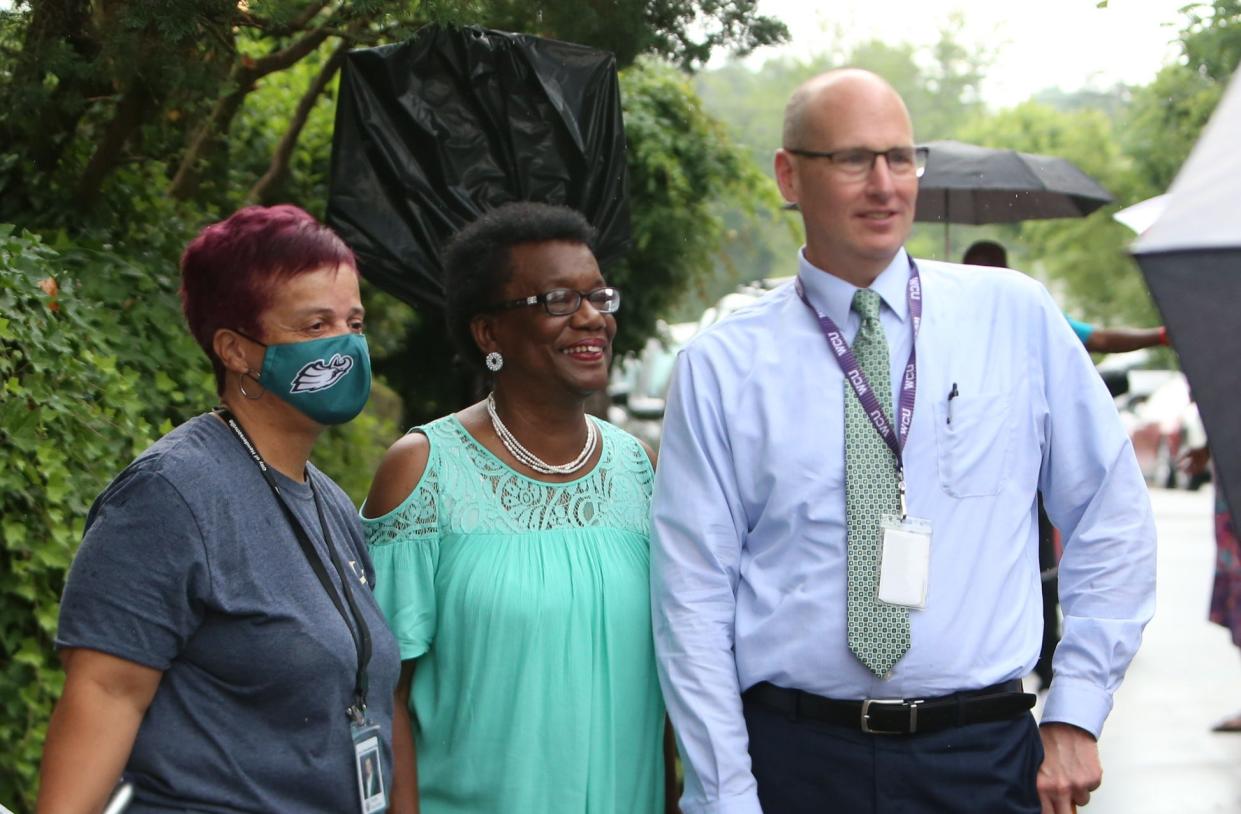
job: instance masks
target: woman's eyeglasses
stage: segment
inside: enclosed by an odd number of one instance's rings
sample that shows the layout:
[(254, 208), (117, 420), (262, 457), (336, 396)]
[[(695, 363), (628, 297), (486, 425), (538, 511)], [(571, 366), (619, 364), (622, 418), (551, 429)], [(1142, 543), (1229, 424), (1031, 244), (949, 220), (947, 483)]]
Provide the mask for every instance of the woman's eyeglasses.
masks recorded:
[(563, 316), (570, 315), (578, 311), (584, 298), (589, 301), (594, 309), (603, 314), (615, 314), (620, 308), (621, 292), (615, 287), (600, 287), (584, 293), (570, 288), (556, 288), (543, 293), (524, 298), (501, 302), (490, 306), (487, 310), (505, 310), (542, 304), (548, 315), (555, 316)]

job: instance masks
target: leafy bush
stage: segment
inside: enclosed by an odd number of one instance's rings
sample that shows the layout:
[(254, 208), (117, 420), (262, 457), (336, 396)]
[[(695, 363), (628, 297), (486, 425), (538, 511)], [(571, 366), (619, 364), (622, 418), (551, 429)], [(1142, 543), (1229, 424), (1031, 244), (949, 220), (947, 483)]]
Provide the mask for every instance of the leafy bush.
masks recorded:
[(14, 234), (11, 226), (0, 226), (0, 421), (0, 444), (8, 453), (0, 477), (0, 649), (10, 656), (0, 668), (0, 742), (5, 743), (9, 758), (0, 765), (0, 799), (33, 809), (37, 770), (49, 712), (64, 683), (52, 647), (64, 575), (81, 536), (86, 513), (95, 496), (122, 465), (151, 442), (158, 430), (148, 419), (150, 404), (145, 395), (151, 383), (140, 370), (123, 365), (111, 345), (118, 344), (109, 332), (117, 317), (82, 297), (79, 286), (63, 273), (62, 257), (29, 234)]

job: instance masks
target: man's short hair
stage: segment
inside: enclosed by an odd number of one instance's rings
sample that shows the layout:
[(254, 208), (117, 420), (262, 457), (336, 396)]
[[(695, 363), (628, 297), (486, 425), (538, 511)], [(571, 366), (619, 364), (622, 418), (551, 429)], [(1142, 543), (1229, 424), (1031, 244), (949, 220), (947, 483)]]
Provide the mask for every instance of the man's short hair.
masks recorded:
[(982, 240), (974, 243), (968, 247), (962, 258), (962, 264), (1006, 268), (1008, 267), (1007, 253), (1004, 247), (996, 241)]
[(806, 118), (810, 103), (824, 86), (848, 76), (865, 76), (886, 86), (904, 103), (895, 87), (883, 77), (868, 70), (854, 67), (843, 67), (829, 70), (805, 80), (793, 91), (785, 107), (782, 134), (782, 144), (783, 148), (824, 149), (820, 146), (803, 143), (806, 133)]

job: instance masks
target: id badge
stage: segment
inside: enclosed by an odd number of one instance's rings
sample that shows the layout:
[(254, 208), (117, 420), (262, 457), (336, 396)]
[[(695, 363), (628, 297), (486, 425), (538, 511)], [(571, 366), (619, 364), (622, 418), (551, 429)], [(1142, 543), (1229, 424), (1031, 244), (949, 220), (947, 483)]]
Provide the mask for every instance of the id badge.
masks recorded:
[(886, 514), (881, 519), (882, 543), (878, 599), (887, 604), (917, 609), (925, 609), (928, 589), (931, 536), (931, 527), (928, 521), (917, 518), (908, 517), (903, 520), (897, 515)]
[(363, 724), (351, 724), (352, 736), (354, 746), (356, 769), (362, 814), (387, 811), (386, 783), (383, 774), (380, 745), (380, 727), (368, 721)]

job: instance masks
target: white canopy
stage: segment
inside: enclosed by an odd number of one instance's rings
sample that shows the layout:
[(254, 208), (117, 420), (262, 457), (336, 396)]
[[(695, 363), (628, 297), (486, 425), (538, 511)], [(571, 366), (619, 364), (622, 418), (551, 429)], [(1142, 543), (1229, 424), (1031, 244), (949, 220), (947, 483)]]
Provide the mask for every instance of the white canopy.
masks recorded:
[(1136, 254), (1192, 249), (1241, 248), (1241, 71), (1231, 81), (1209, 122), (1169, 190), (1166, 210), (1134, 244), (1132, 250)]

